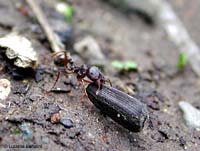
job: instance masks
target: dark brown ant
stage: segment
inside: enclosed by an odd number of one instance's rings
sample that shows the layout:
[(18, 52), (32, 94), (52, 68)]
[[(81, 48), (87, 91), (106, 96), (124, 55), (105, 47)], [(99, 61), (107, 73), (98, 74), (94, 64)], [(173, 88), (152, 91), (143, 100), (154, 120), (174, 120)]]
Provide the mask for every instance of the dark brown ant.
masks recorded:
[[(74, 64), (74, 62), (70, 54), (66, 52), (61, 51), (61, 52), (54, 53), (53, 56), (59, 56), (61, 58), (64, 54), (64, 61), (63, 59), (64, 68), (60, 71), (59, 71), (55, 82), (52, 88), (53, 89), (57, 82), (60, 76), (61, 71), (64, 71), (64, 73), (69, 74), (76, 74), (77, 80), (84, 84), (84, 82), (91, 83), (95, 83), (98, 87), (98, 89), (96, 93), (98, 94), (98, 93), (104, 83), (109, 82), (112, 87), (110, 80), (105, 79), (104, 75), (101, 72), (98, 67), (94, 66), (89, 67), (84, 64), (79, 66)], [(90, 80), (88, 80), (84, 78), (88, 78)]]

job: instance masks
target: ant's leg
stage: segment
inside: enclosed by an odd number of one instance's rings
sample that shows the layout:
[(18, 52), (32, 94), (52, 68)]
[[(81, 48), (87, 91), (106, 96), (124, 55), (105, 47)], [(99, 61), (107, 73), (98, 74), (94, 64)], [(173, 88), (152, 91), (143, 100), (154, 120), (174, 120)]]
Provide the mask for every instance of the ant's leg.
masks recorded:
[(67, 52), (65, 50), (64, 55), (64, 66), (67, 67), (68, 61)]
[(87, 98), (89, 101), (88, 96), (86, 91), (85, 82), (87, 82), (91, 83), (92, 82), (84, 79), (77, 79), (79, 83), (80, 81), (82, 88), (82, 93), (83, 95), (81, 97), (81, 102), (83, 102), (84, 97), (88, 97)]
[[(62, 71), (58, 71), (55, 82), (54, 83), (50, 90), (51, 91), (55, 86), (60, 76), (61, 72)], [(64, 51), (58, 51), (60, 52), (56, 52), (52, 53), (52, 57), (54, 57), (62, 53), (64, 53)]]
[[(82, 81), (88, 83), (92, 83), (92, 81), (84, 79), (82, 79)], [(88, 96), (86, 90), (85, 84), (84, 86), (84, 92), (85, 96), (89, 97)]]
[(81, 82), (82, 80), (83, 92), (84, 96), (87, 96), (86, 89), (84, 81), (85, 82), (82, 78)]
[(108, 80), (104, 80), (109, 83), (112, 88), (112, 84), (110, 80), (110, 79), (106, 79)]
[[(54, 83), (50, 90), (51, 91), (55, 86), (59, 79), (61, 72), (62, 71), (58, 71), (55, 82)], [(65, 73), (68, 74), (72, 74), (74, 72), (72, 71), (65, 70)]]
[(92, 81), (84, 79), (81, 79), (85, 82), (88, 83), (92, 83)]
[(91, 83), (91, 81), (83, 79), (81, 79), (81, 81), (83, 88), (82, 86), (83, 90), (82, 88), (83, 94), (81, 98), (81, 103), (85, 102), (84, 101), (84, 97), (88, 98), (85, 100), (87, 100), (89, 104), (88, 104), (91, 111), (93, 106), (93, 105), (89, 99), (86, 91), (85, 83), (83, 82)]
[(72, 70), (65, 70), (65, 73), (68, 74), (73, 74), (75, 72)]
[(85, 85), (85, 81), (86, 83), (90, 83), (93, 82), (88, 80), (82, 79), (77, 80), (80, 81), (83, 87), (84, 96), (87, 96), (86, 88)]
[(77, 79), (79, 83), (80, 81), (82, 88), (82, 94), (83, 94), (80, 99), (82, 104), (84, 101), (83, 101), (85, 96), (87, 96), (86, 93), (84, 83), (85, 82), (81, 79)]
[(50, 92), (55, 86), (58, 81), (59, 78), (61, 73), (62, 72), (58, 71), (55, 82), (54, 83), (51, 89), (50, 88)]
[(97, 80), (98, 89), (97, 89), (96, 94), (97, 96), (101, 87), (101, 81), (99, 80)]

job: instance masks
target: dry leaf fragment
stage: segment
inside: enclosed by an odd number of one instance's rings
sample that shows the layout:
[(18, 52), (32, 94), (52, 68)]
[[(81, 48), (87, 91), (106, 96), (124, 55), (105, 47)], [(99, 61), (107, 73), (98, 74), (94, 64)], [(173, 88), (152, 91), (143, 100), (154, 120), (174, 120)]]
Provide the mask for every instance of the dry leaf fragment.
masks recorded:
[(19, 67), (26, 68), (28, 67), (35, 68), (37, 64), (37, 55), (32, 46), (31, 42), (26, 38), (17, 34), (18, 33), (11, 33), (1, 38), (0, 39), (0, 47), (6, 48), (6, 56), (10, 59), (15, 59), (14, 64)]

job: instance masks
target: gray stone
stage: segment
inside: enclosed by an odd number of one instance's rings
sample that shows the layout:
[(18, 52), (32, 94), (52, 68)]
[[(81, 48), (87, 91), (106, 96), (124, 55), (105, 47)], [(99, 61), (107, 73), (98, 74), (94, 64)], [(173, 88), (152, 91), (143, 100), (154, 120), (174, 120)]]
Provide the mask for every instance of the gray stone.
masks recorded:
[(182, 102), (179, 102), (179, 106), (181, 110), (182, 110), (184, 114), (184, 118), (186, 122), (187, 126), (189, 126), (191, 128), (195, 128), (200, 129), (200, 110), (199, 110), (194, 107), (189, 103), (184, 101), (180, 101)]

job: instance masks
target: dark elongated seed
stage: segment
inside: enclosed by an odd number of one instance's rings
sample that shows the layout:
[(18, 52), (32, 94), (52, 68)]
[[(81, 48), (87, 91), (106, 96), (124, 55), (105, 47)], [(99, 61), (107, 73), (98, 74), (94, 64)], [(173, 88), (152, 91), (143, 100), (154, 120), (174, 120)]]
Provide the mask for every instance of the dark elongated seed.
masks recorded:
[(131, 96), (112, 87), (106, 86), (107, 85), (102, 86), (101, 90), (99, 90), (98, 94), (96, 94), (98, 87), (94, 84), (89, 84), (87, 88), (86, 89), (88, 96), (92, 103), (106, 115), (108, 116), (121, 125), (129, 130), (134, 132), (138, 132), (142, 130), (144, 126), (144, 124), (149, 115), (147, 109), (146, 105), (142, 103), (137, 99)]

